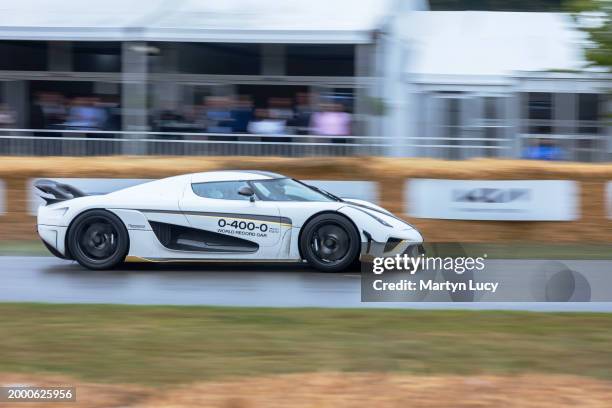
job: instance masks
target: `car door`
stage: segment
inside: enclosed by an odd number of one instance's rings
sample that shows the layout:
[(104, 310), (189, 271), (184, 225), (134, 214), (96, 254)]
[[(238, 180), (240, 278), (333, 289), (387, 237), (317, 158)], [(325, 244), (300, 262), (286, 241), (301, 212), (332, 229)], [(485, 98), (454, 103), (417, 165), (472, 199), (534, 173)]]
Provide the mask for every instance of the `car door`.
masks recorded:
[(245, 181), (217, 181), (213, 182), (194, 183), (187, 187), (180, 202), (180, 206), (192, 228), (208, 232), (204, 237), (209, 249), (216, 249), (220, 252), (245, 253), (277, 253), (272, 248), (279, 245), (283, 231), (278, 206), (275, 202), (252, 200), (248, 197), (238, 194), (239, 188), (249, 184)]

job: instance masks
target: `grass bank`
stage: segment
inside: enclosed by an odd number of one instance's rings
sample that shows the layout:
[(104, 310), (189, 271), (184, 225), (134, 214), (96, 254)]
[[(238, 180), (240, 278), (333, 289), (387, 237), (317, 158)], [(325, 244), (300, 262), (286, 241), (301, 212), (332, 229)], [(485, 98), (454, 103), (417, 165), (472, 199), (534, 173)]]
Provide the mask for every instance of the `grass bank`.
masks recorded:
[(51, 256), (50, 252), (48, 251), (40, 240), (23, 240), (21, 241), (0, 241), (0, 256)]
[(442, 311), (300, 309), (245, 309), (239, 308), (21, 304), (0, 304), (0, 372), (27, 373), (60, 373), (89, 381), (119, 383), (173, 384), (230, 377), (325, 371), (370, 372), (396, 372), (419, 375), (458, 374), (504, 374), (531, 373), (566, 374), (612, 379), (612, 314), (602, 314)]

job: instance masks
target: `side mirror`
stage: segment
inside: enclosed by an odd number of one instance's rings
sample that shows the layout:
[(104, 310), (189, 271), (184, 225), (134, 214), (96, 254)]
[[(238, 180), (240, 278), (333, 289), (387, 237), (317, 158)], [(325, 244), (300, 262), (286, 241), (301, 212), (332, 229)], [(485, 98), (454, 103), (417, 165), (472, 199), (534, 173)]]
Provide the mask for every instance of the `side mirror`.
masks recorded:
[(248, 186), (243, 186), (239, 188), (238, 193), (240, 195), (249, 197), (251, 202), (255, 201), (255, 196), (254, 192), (252, 188)]

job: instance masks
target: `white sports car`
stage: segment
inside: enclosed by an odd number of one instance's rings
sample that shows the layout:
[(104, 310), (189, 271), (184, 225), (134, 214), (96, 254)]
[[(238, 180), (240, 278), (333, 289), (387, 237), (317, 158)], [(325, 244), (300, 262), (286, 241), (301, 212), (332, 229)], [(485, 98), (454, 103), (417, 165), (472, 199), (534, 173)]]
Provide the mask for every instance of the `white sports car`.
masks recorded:
[(124, 262), (200, 262), (204, 261), (243, 262), (307, 262), (317, 269), (328, 272), (344, 270), (361, 260), (406, 253), (416, 256), (422, 252), (422, 236), (415, 228), (379, 206), (360, 200), (340, 198), (328, 192), (279, 174), (259, 171), (214, 171), (165, 178), (102, 195), (86, 195), (74, 187), (49, 180), (39, 180), (34, 184), (47, 204), (38, 209), (37, 229), (42, 241), (55, 256), (73, 260), (90, 269), (107, 269)]

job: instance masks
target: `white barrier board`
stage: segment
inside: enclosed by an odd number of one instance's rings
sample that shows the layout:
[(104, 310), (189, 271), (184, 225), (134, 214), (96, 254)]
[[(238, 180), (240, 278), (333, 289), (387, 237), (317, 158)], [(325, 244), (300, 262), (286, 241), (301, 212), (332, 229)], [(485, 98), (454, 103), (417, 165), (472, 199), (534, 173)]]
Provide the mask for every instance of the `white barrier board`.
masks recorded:
[(406, 181), (404, 188), (404, 198), (405, 212), (411, 216), (419, 218), (470, 220), (518, 221), (569, 221), (579, 219), (579, 186), (575, 181), (559, 180), (455, 180), (433, 179), (412, 179)]
[(0, 180), (0, 215), (2, 215), (6, 214), (7, 208), (6, 204), (7, 198), (7, 193), (4, 181)]
[(612, 181), (606, 183), (606, 193), (605, 191), (606, 197), (605, 201), (606, 209), (606, 214), (608, 218), (612, 219)]

